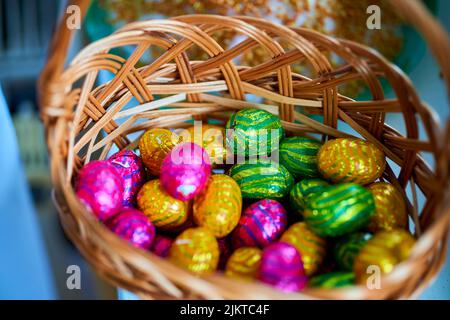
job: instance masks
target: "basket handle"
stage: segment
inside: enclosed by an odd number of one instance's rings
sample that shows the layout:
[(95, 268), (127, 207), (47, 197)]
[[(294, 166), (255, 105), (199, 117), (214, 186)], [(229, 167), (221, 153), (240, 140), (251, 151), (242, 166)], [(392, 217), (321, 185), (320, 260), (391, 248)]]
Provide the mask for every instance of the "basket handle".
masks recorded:
[[(446, 31), (419, 0), (390, 0), (392, 5), (404, 16), (406, 20), (418, 30), (422, 35), (426, 41), (439, 65), (447, 87), (447, 91), (450, 95), (450, 58), (450, 40)], [(70, 43), (75, 30), (67, 29), (66, 21), (70, 14), (66, 12), (59, 22), (58, 27), (54, 35), (50, 46), (48, 59), (39, 80), (40, 83), (44, 84), (53, 79), (62, 73)], [(84, 17), (89, 6), (91, 0), (69, 0), (69, 5), (77, 5), (81, 10), (82, 19)]]

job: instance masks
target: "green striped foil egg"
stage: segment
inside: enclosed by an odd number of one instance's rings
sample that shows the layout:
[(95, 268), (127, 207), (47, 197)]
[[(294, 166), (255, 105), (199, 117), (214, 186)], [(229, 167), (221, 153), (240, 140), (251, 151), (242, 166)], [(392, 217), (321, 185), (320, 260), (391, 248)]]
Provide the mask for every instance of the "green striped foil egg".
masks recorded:
[(270, 156), (272, 148), (278, 150), (280, 141), (284, 136), (284, 130), (281, 124), (279, 117), (264, 110), (256, 109), (243, 109), (231, 115), (226, 127), (227, 142), (235, 154), (248, 156), (263, 155)]
[(333, 255), (336, 262), (341, 269), (350, 271), (353, 270), (353, 266), (354, 260), (359, 253), (362, 248), (372, 236), (372, 234), (363, 232), (359, 232), (351, 234), (345, 236), (337, 242), (333, 250)]
[(375, 211), (375, 207), (373, 195), (366, 188), (354, 183), (347, 183), (330, 186), (319, 193), (313, 195), (307, 199), (305, 209), (303, 216), (309, 228), (318, 235), (324, 237), (335, 237), (354, 232), (362, 228), (367, 226), (371, 217)]
[(294, 179), (287, 169), (283, 166), (273, 162), (263, 162), (259, 161), (255, 164), (254, 164), (247, 161), (243, 163), (234, 165), (230, 170), (229, 175), (236, 181), (240, 188), (243, 198), (252, 199), (280, 199), (287, 195), (291, 189), (294, 183)]
[(291, 208), (299, 214), (303, 213), (305, 207), (305, 203), (306, 199), (314, 194), (320, 193), (323, 190), (329, 186), (328, 182), (320, 179), (304, 179), (294, 185), (290, 192), (290, 202)]
[(314, 178), (320, 176), (318, 171), (317, 162), (317, 154), (322, 144), (320, 142), (304, 137), (290, 137), (284, 139), (281, 141), (279, 151), (280, 163), (285, 166), (292, 175), (297, 179)]
[(352, 272), (334, 271), (336, 272), (331, 272), (316, 276), (310, 279), (307, 285), (312, 288), (321, 288), (328, 289), (339, 288), (352, 285), (355, 283), (355, 274)]

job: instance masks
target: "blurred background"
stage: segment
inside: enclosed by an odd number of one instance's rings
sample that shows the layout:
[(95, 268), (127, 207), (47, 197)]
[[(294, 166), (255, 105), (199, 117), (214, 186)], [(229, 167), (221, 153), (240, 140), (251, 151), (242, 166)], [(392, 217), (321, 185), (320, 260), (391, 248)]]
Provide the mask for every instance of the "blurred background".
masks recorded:
[[(112, 299), (118, 296), (117, 290), (100, 280), (80, 256), (61, 230), (51, 198), (51, 186), (43, 128), (39, 120), (36, 93), (36, 81), (45, 61), (47, 48), (57, 20), (66, 7), (66, 2), (62, 0), (0, 0), (0, 140), (2, 144), (0, 151), (0, 266), (0, 299), (20, 298), (55, 299)], [(365, 1), (329, 0), (304, 0), (294, 1), (274, 0), (242, 1), (234, 0), (227, 1), (213, 0), (202, 1), (184, 0), (94, 0), (81, 30), (74, 40), (70, 57), (88, 43), (109, 34), (128, 21), (193, 13), (243, 14), (268, 17), (273, 20), (288, 25), (305, 26), (340, 37), (363, 42), (377, 49), (398, 65), (410, 76), (422, 98), (433, 107), (441, 120), (449, 117), (448, 97), (438, 68), (425, 44), (414, 30), (403, 24), (401, 18), (382, 0)], [(425, 299), (450, 299), (450, 265), (448, 260), (437, 280), (419, 297)], [(450, 22), (446, 15), (450, 14), (450, 0), (428, 0), (424, 3), (450, 32)], [(368, 30), (365, 23), (367, 18), (366, 9), (370, 4), (378, 4), (382, 10), (382, 30)], [(67, 267), (71, 265), (78, 265), (81, 270), (81, 290), (69, 290), (66, 283), (68, 275)], [(356, 83), (344, 89), (351, 97), (362, 98), (368, 93)], [(242, 63), (252, 64), (264, 59), (264, 53), (256, 51), (242, 58)], [(402, 131), (403, 122), (399, 115), (389, 115), (387, 122)], [(432, 163), (432, 158), (424, 156)]]

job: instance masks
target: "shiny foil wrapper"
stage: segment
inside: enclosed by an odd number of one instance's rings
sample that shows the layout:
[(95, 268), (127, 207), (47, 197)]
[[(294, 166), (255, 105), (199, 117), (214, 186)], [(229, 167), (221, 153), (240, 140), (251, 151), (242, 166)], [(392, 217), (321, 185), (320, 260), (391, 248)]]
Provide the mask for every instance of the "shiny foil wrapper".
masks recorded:
[(338, 265), (340, 269), (348, 271), (352, 271), (355, 259), (358, 255), (360, 251), (365, 245), (370, 238), (372, 237), (372, 233), (362, 232), (357, 232), (345, 236), (338, 241), (335, 246), (333, 250), (333, 254), (334, 258)]
[(269, 245), (263, 251), (258, 276), (259, 279), (263, 282), (271, 285), (283, 291), (290, 292), (295, 292), (304, 289), (307, 283), (307, 276), (305, 275), (301, 256), (295, 247), (289, 244), (280, 242)]
[(226, 265), (225, 274), (228, 276), (234, 277), (247, 278), (252, 279), (257, 277), (262, 255), (262, 250), (256, 247), (241, 247), (233, 252), (229, 259)]
[(355, 281), (355, 276), (353, 272), (343, 271), (335, 271), (316, 276), (310, 279), (307, 286), (314, 288), (332, 289), (336, 288), (340, 288), (348, 286), (354, 285)]
[(122, 204), (124, 191), (123, 184), (123, 180), (118, 171), (112, 164), (106, 161), (95, 160), (85, 165), (78, 173), (75, 185), (75, 190), (77, 195), (80, 200), (92, 213), (96, 215), (99, 220), (104, 221), (108, 219), (118, 212), (122, 208)]
[(187, 142), (178, 145), (167, 155), (162, 164), (160, 179), (162, 185), (168, 194), (175, 198), (183, 201), (187, 201), (192, 199), (204, 190), (211, 174), (211, 166), (208, 155), (204, 149), (196, 144)]
[(269, 199), (265, 199), (254, 203), (245, 209), (241, 217), (237, 226), (232, 234), (233, 247), (236, 249), (244, 246), (264, 248), (278, 239), (287, 227), (287, 215), (286, 211), (280, 203), (274, 200)]
[(369, 224), (368, 229), (373, 232), (377, 232), (381, 230), (406, 229), (408, 221), (408, 217), (406, 209), (406, 203), (400, 192), (391, 184), (384, 182), (377, 182), (368, 186), (368, 189), (374, 197), (376, 210), (374, 215), (373, 215)]
[(395, 265), (407, 259), (409, 256), (415, 243), (414, 237), (407, 231), (399, 229), (395, 229), (390, 231), (381, 231), (374, 235), (364, 246), (360, 251), (354, 262), (353, 270), (355, 274), (358, 283), (364, 284), (372, 273), (368, 272), (368, 268), (371, 266), (378, 266), (382, 274), (383, 273), (389, 273), (393, 271)]
[(234, 180), (228, 176), (223, 174), (214, 174), (209, 180), (206, 189), (198, 196), (194, 199), (193, 208), (193, 212), (194, 222), (198, 225), (209, 229), (218, 239), (226, 236), (235, 228), (239, 221), (241, 214), (242, 204), (242, 200), (240, 188)]
[(177, 237), (171, 247), (169, 255), (169, 259), (177, 265), (194, 273), (200, 275), (214, 272), (218, 266), (220, 252), (217, 241), (213, 234), (207, 229), (198, 227), (186, 230)]
[(326, 181), (319, 179), (304, 179), (293, 186), (290, 192), (290, 204), (293, 210), (300, 215), (302, 215), (305, 208), (305, 204), (308, 197), (321, 192), (330, 185)]
[(280, 241), (290, 244), (296, 248), (301, 255), (306, 275), (309, 276), (315, 273), (321, 265), (326, 255), (327, 243), (325, 239), (318, 236), (308, 228), (305, 222), (299, 222), (290, 226), (283, 234), (280, 239)]
[(331, 140), (327, 142), (321, 147), (317, 156), (318, 167), (322, 177), (334, 183), (352, 182), (364, 185), (371, 183), (380, 177), (385, 169), (386, 163), (384, 153), (373, 144), (369, 142), (360, 139), (346, 138), (338, 138), (340, 139)]
[(165, 158), (170, 152), (177, 144), (181, 143), (181, 138), (177, 134), (166, 129), (155, 128), (149, 130), (140, 138), (139, 143), (139, 148), (141, 157), (143, 162), (148, 169), (151, 174), (155, 176), (159, 176), (161, 168), (162, 163)]
[(187, 221), (189, 214), (189, 208), (188, 203), (174, 198), (167, 193), (162, 187), (160, 182), (158, 179), (149, 181), (142, 186), (137, 196), (137, 203), (139, 208), (152, 222), (158, 229), (167, 230), (172, 230), (182, 225)]
[(317, 154), (322, 144), (315, 140), (304, 137), (289, 137), (282, 140), (280, 144), (279, 155), (280, 163), (297, 179), (315, 178), (320, 176), (317, 168)]
[(160, 235), (156, 235), (154, 239), (153, 243), (151, 247), (151, 252), (161, 257), (167, 257), (169, 254), (171, 246), (174, 240), (171, 238), (166, 236)]
[(218, 267), (220, 270), (224, 270), (227, 262), (229, 258), (232, 253), (231, 242), (229, 237), (224, 237), (226, 238), (217, 239), (220, 254)]
[(125, 207), (133, 207), (136, 203), (136, 196), (139, 190), (145, 181), (145, 171), (144, 166), (141, 159), (132, 151), (128, 150), (123, 150), (116, 153), (109, 158), (108, 161), (115, 166), (121, 176), (123, 180), (124, 193), (123, 194), (123, 201), (122, 205)]
[(226, 145), (225, 128), (214, 125), (206, 124), (202, 124), (200, 129), (200, 126), (196, 127), (192, 126), (186, 129), (189, 135), (189, 140), (183, 135), (183, 141), (188, 141), (192, 142), (203, 147), (210, 157), (210, 161), (212, 165), (220, 164), (224, 164), (226, 160), (227, 152)]
[(141, 212), (132, 208), (125, 208), (105, 223), (107, 227), (116, 234), (136, 247), (145, 249), (149, 249), (151, 246), (155, 237), (155, 228), (148, 218)]

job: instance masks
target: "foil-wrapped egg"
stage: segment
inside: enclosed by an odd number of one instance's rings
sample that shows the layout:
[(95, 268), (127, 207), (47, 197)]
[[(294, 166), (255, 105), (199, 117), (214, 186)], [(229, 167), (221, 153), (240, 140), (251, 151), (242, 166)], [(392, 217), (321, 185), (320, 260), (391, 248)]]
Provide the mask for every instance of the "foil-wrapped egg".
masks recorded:
[(312, 288), (318, 288), (329, 289), (340, 288), (348, 286), (354, 285), (355, 281), (355, 276), (353, 272), (343, 271), (336, 271), (327, 273), (318, 275), (310, 279), (307, 285)]
[(295, 179), (303, 179), (320, 177), (317, 166), (317, 154), (322, 144), (320, 142), (304, 137), (289, 137), (283, 139), (280, 144), (279, 153), (280, 163), (293, 175)]
[(177, 237), (171, 247), (169, 255), (169, 259), (177, 265), (194, 273), (200, 275), (212, 272), (216, 270), (218, 265), (220, 252), (217, 241), (213, 234), (207, 229), (198, 227), (200, 228), (191, 228), (186, 230)]
[(75, 188), (76, 194), (80, 200), (99, 220), (104, 221), (108, 219), (120, 211), (122, 204), (124, 191), (123, 184), (123, 180), (118, 171), (110, 162), (97, 160), (87, 164), (79, 171), (76, 179)]
[(232, 240), (234, 249), (246, 246), (263, 248), (277, 240), (285, 230), (287, 225), (287, 212), (280, 203), (275, 200), (267, 199), (263, 199), (251, 205), (245, 209), (241, 217), (237, 226), (232, 234)]
[(142, 161), (133, 151), (129, 150), (123, 150), (116, 153), (109, 158), (108, 161), (115, 166), (121, 176), (123, 180), (124, 193), (123, 196), (123, 207), (129, 207), (135, 205), (136, 201), (136, 196), (139, 190), (145, 181), (145, 170)]
[(137, 195), (137, 203), (139, 208), (150, 220), (158, 228), (164, 230), (169, 230), (174, 229), (182, 225), (187, 221), (189, 214), (189, 208), (188, 203), (174, 198), (171, 196), (163, 189), (159, 180), (155, 179), (144, 184)]
[(217, 174), (211, 176), (205, 190), (198, 196), (194, 199), (193, 208), (193, 214), (194, 222), (198, 225), (208, 229), (218, 238), (226, 237), (237, 225), (241, 216), (242, 202), (241, 192), (236, 182), (228, 176), (223, 174)]
[(161, 235), (156, 235), (154, 239), (153, 243), (151, 247), (151, 252), (152, 252), (158, 256), (163, 257), (167, 257), (169, 253), (171, 246), (173, 242), (173, 239), (169, 237)]
[(162, 162), (170, 152), (177, 144), (181, 143), (181, 138), (177, 134), (166, 129), (158, 128), (154, 128), (149, 130), (140, 138), (139, 143), (139, 148), (141, 157), (143, 162), (151, 174), (155, 176), (159, 176), (161, 168)]
[(349, 271), (353, 270), (354, 260), (361, 250), (372, 236), (372, 233), (362, 232), (358, 232), (349, 234), (338, 240), (333, 250), (334, 259), (339, 267), (343, 270)]
[(212, 165), (217, 165), (224, 164), (226, 159), (227, 153), (226, 145), (225, 128), (214, 125), (206, 124), (202, 124), (189, 127), (186, 130), (189, 137), (185, 137), (182, 135), (184, 141), (188, 142), (189, 141), (199, 145), (203, 147), (210, 157), (210, 161)]
[(211, 165), (206, 151), (201, 147), (193, 143), (186, 142), (178, 145), (167, 155), (162, 164), (160, 178), (161, 184), (168, 194), (177, 199), (184, 201), (190, 200), (203, 191), (211, 174)]
[(305, 203), (308, 197), (321, 192), (330, 185), (326, 181), (319, 179), (304, 179), (294, 185), (290, 192), (290, 203), (291, 207), (297, 214), (302, 215), (305, 207)]
[(229, 258), (226, 265), (225, 272), (226, 276), (246, 278), (252, 279), (257, 277), (261, 259), (262, 254), (262, 250), (256, 247), (241, 247), (233, 252)]
[(386, 164), (384, 153), (373, 144), (369, 142), (360, 139), (346, 138), (338, 138), (340, 139), (331, 140), (325, 143), (320, 149), (317, 155), (318, 168), (322, 176), (327, 180), (337, 183), (351, 182), (365, 185), (374, 181), (380, 177), (384, 171)]

